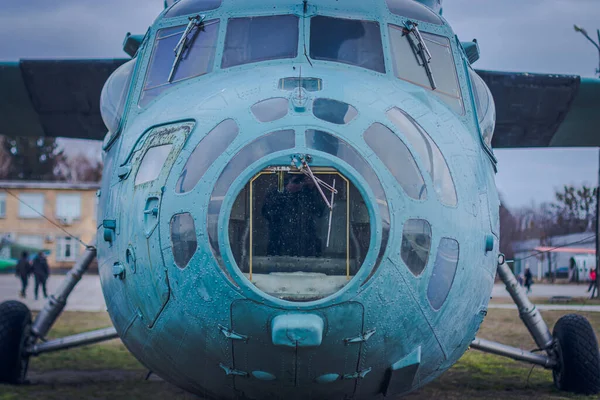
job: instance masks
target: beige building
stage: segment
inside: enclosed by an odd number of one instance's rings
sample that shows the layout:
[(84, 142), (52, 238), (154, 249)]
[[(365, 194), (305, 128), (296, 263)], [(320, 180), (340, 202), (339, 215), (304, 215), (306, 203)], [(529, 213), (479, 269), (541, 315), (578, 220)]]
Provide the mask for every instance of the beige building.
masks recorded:
[(0, 181), (0, 237), (6, 237), (16, 243), (37, 248), (43, 248), (50, 251), (48, 261), (51, 268), (56, 269), (67, 269), (72, 266), (85, 247), (70, 235), (86, 243), (92, 243), (96, 230), (96, 193), (100, 186), (98, 183), (33, 182), (21, 181)]

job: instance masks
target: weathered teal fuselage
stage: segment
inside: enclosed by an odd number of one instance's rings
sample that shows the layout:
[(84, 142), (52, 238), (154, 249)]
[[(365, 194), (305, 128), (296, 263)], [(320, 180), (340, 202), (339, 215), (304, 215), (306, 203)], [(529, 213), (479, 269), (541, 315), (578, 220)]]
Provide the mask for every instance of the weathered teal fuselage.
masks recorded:
[[(467, 349), (485, 315), (498, 262), (498, 197), (494, 182), (494, 160), (482, 137), (469, 61), (449, 25), (435, 13), (412, 0), (367, 2), (358, 0), (262, 1), (198, 1), (182, 0), (174, 6), (191, 5), (181, 16), (158, 17), (129, 68), (133, 84), (121, 83), (127, 96), (116, 115), (119, 122), (106, 139), (105, 170), (98, 206), (98, 255), (101, 279), (108, 310), (121, 339), (136, 358), (161, 377), (194, 393), (222, 398), (317, 399), (372, 398), (409, 392), (431, 381), (456, 362)], [(278, 25), (264, 19), (259, 25), (240, 18), (288, 15), (299, 24), (293, 53), (269, 58), (269, 46), (253, 49), (227, 38), (236, 32), (227, 25), (240, 22), (242, 37), (252, 41), (256, 30), (271, 25), (273, 41), (279, 40)], [(426, 74), (416, 52), (397, 53), (404, 48), (393, 31), (407, 26), (407, 21), (418, 22), (418, 29), (427, 39), (438, 89), (402, 76), (405, 59), (415, 63), (414, 74)], [(318, 38), (310, 37), (319, 16), (345, 20), (372, 21), (328, 59), (317, 55)], [(200, 31), (187, 46), (189, 53), (173, 71), (175, 53), (171, 41), (162, 54), (159, 46), (169, 27), (180, 27), (175, 45), (186, 27)], [(274, 188), (287, 196), (282, 219), (274, 220), (267, 205)], [(308, 183), (307, 198), (293, 204), (287, 185), (298, 175)], [(445, 89), (441, 59), (452, 60), (450, 73), (458, 89), (447, 95), (434, 92)], [(381, 64), (372, 61), (373, 50), (363, 46), (361, 37), (381, 35)], [(292, 252), (277, 247), (293, 227), (300, 249)], [(162, 78), (150, 75), (160, 54), (168, 55)], [(205, 64), (203, 71), (176, 78), (192, 62)], [(340, 190), (335, 193), (310, 181), (315, 174)], [(189, 17), (200, 14), (205, 26), (191, 26)], [(236, 64), (235, 60), (251, 59), (251, 50), (268, 56)], [(194, 43), (201, 43), (196, 51), (214, 55), (194, 58)], [(259, 102), (275, 98), (261, 114)], [(298, 160), (307, 155), (311, 173)], [(361, 59), (344, 55), (353, 51), (366, 55)], [(163, 75), (176, 72), (171, 84)], [(439, 24), (417, 19), (422, 14)], [(341, 120), (334, 106), (342, 106)]]

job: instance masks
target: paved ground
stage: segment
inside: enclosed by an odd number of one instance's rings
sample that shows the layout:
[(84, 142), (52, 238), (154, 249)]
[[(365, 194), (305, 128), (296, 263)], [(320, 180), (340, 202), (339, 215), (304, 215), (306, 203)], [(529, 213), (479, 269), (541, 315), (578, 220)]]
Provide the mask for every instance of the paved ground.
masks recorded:
[[(66, 310), (71, 311), (105, 311), (106, 307), (102, 293), (99, 279), (97, 275), (88, 275), (83, 277), (68, 300)], [(530, 296), (542, 299), (547, 299), (553, 296), (587, 297), (587, 285), (561, 285), (535, 284)], [(23, 300), (19, 298), (20, 281), (12, 275), (0, 275), (0, 302), (8, 300)], [(589, 311), (600, 312), (600, 306), (540, 305), (540, 310), (556, 310)], [(40, 310), (44, 304), (44, 300), (41, 296), (36, 302), (33, 298), (33, 281), (30, 281), (25, 302), (32, 310)], [(492, 299), (508, 299), (509, 295), (504, 286), (499, 284), (494, 286), (492, 294)], [(48, 280), (48, 294), (54, 293), (65, 275), (54, 275)], [(492, 304), (491, 307), (509, 309), (515, 307), (510, 304)]]
[[(600, 312), (600, 305), (581, 305), (547, 304), (539, 304), (535, 306), (542, 311), (563, 311), (586, 312)], [(495, 304), (491, 303), (493, 304), (489, 304), (488, 308), (493, 309), (512, 309), (517, 310), (516, 305), (512, 304)]]
[[(588, 284), (572, 285), (562, 285), (540, 284), (533, 284), (531, 294), (530, 292), (529, 297), (546, 298), (546, 299), (555, 296), (586, 297), (590, 294), (588, 292), (587, 294)], [(510, 297), (503, 284), (496, 284), (493, 289), (492, 294), (492, 298), (508, 298)]]
[[(72, 293), (67, 302), (66, 311), (105, 311), (106, 307), (100, 284), (98, 275), (89, 275), (83, 277)], [(31, 310), (40, 310), (45, 304), (42, 294), (40, 293), (39, 300), (34, 300), (34, 289), (33, 280), (31, 279), (28, 286), (25, 300), (20, 298), (19, 293), (21, 285), (20, 280), (13, 275), (2, 274), (0, 277), (0, 303), (9, 300), (17, 300), (24, 301)], [(47, 283), (47, 289), (48, 295), (56, 292), (65, 275), (56, 275), (50, 277)]]

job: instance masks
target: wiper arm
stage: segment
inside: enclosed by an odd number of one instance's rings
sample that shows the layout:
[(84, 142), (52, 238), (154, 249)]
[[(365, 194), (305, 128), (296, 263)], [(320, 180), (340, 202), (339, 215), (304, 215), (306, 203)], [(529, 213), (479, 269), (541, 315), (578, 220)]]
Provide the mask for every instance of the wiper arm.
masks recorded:
[(197, 15), (189, 18), (189, 22), (181, 38), (177, 44), (174, 49), (175, 54), (175, 58), (170, 71), (168, 79), (168, 82), (171, 83), (173, 79), (184, 52), (187, 47), (189, 36), (193, 29), (198, 28), (201, 26), (204, 19), (204, 16)]
[(314, 174), (308, 164), (311, 158), (310, 155), (293, 155), (292, 158), (292, 165), (296, 167), (298, 170), (307, 176), (312, 180), (320, 195), (323, 200), (329, 209), (332, 210), (334, 206), (329, 201), (323, 191), (323, 187), (324, 188), (334, 194), (338, 193), (337, 189), (318, 178)]
[(424, 67), (432, 89), (435, 90), (437, 87), (430, 65), (429, 65), (432, 59), (432, 56), (418, 28), (418, 24), (412, 21), (408, 21), (404, 24), (407, 30), (407, 37), (419, 64)]

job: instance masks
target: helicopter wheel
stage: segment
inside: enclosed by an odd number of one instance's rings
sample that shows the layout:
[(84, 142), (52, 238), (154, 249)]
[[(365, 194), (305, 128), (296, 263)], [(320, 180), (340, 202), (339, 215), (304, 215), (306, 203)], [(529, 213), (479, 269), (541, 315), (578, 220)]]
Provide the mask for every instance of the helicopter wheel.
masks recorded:
[(26, 305), (17, 301), (6, 301), (0, 305), (0, 383), (17, 384), (21, 384), (25, 382), (29, 361), (29, 357), (24, 351), (30, 336), (31, 326), (31, 315), (30, 311)]
[(597, 340), (592, 327), (586, 318), (580, 315), (568, 314), (559, 319), (553, 330), (558, 361), (558, 365), (553, 370), (554, 385), (560, 390), (584, 394), (596, 394), (600, 392), (600, 353)]

